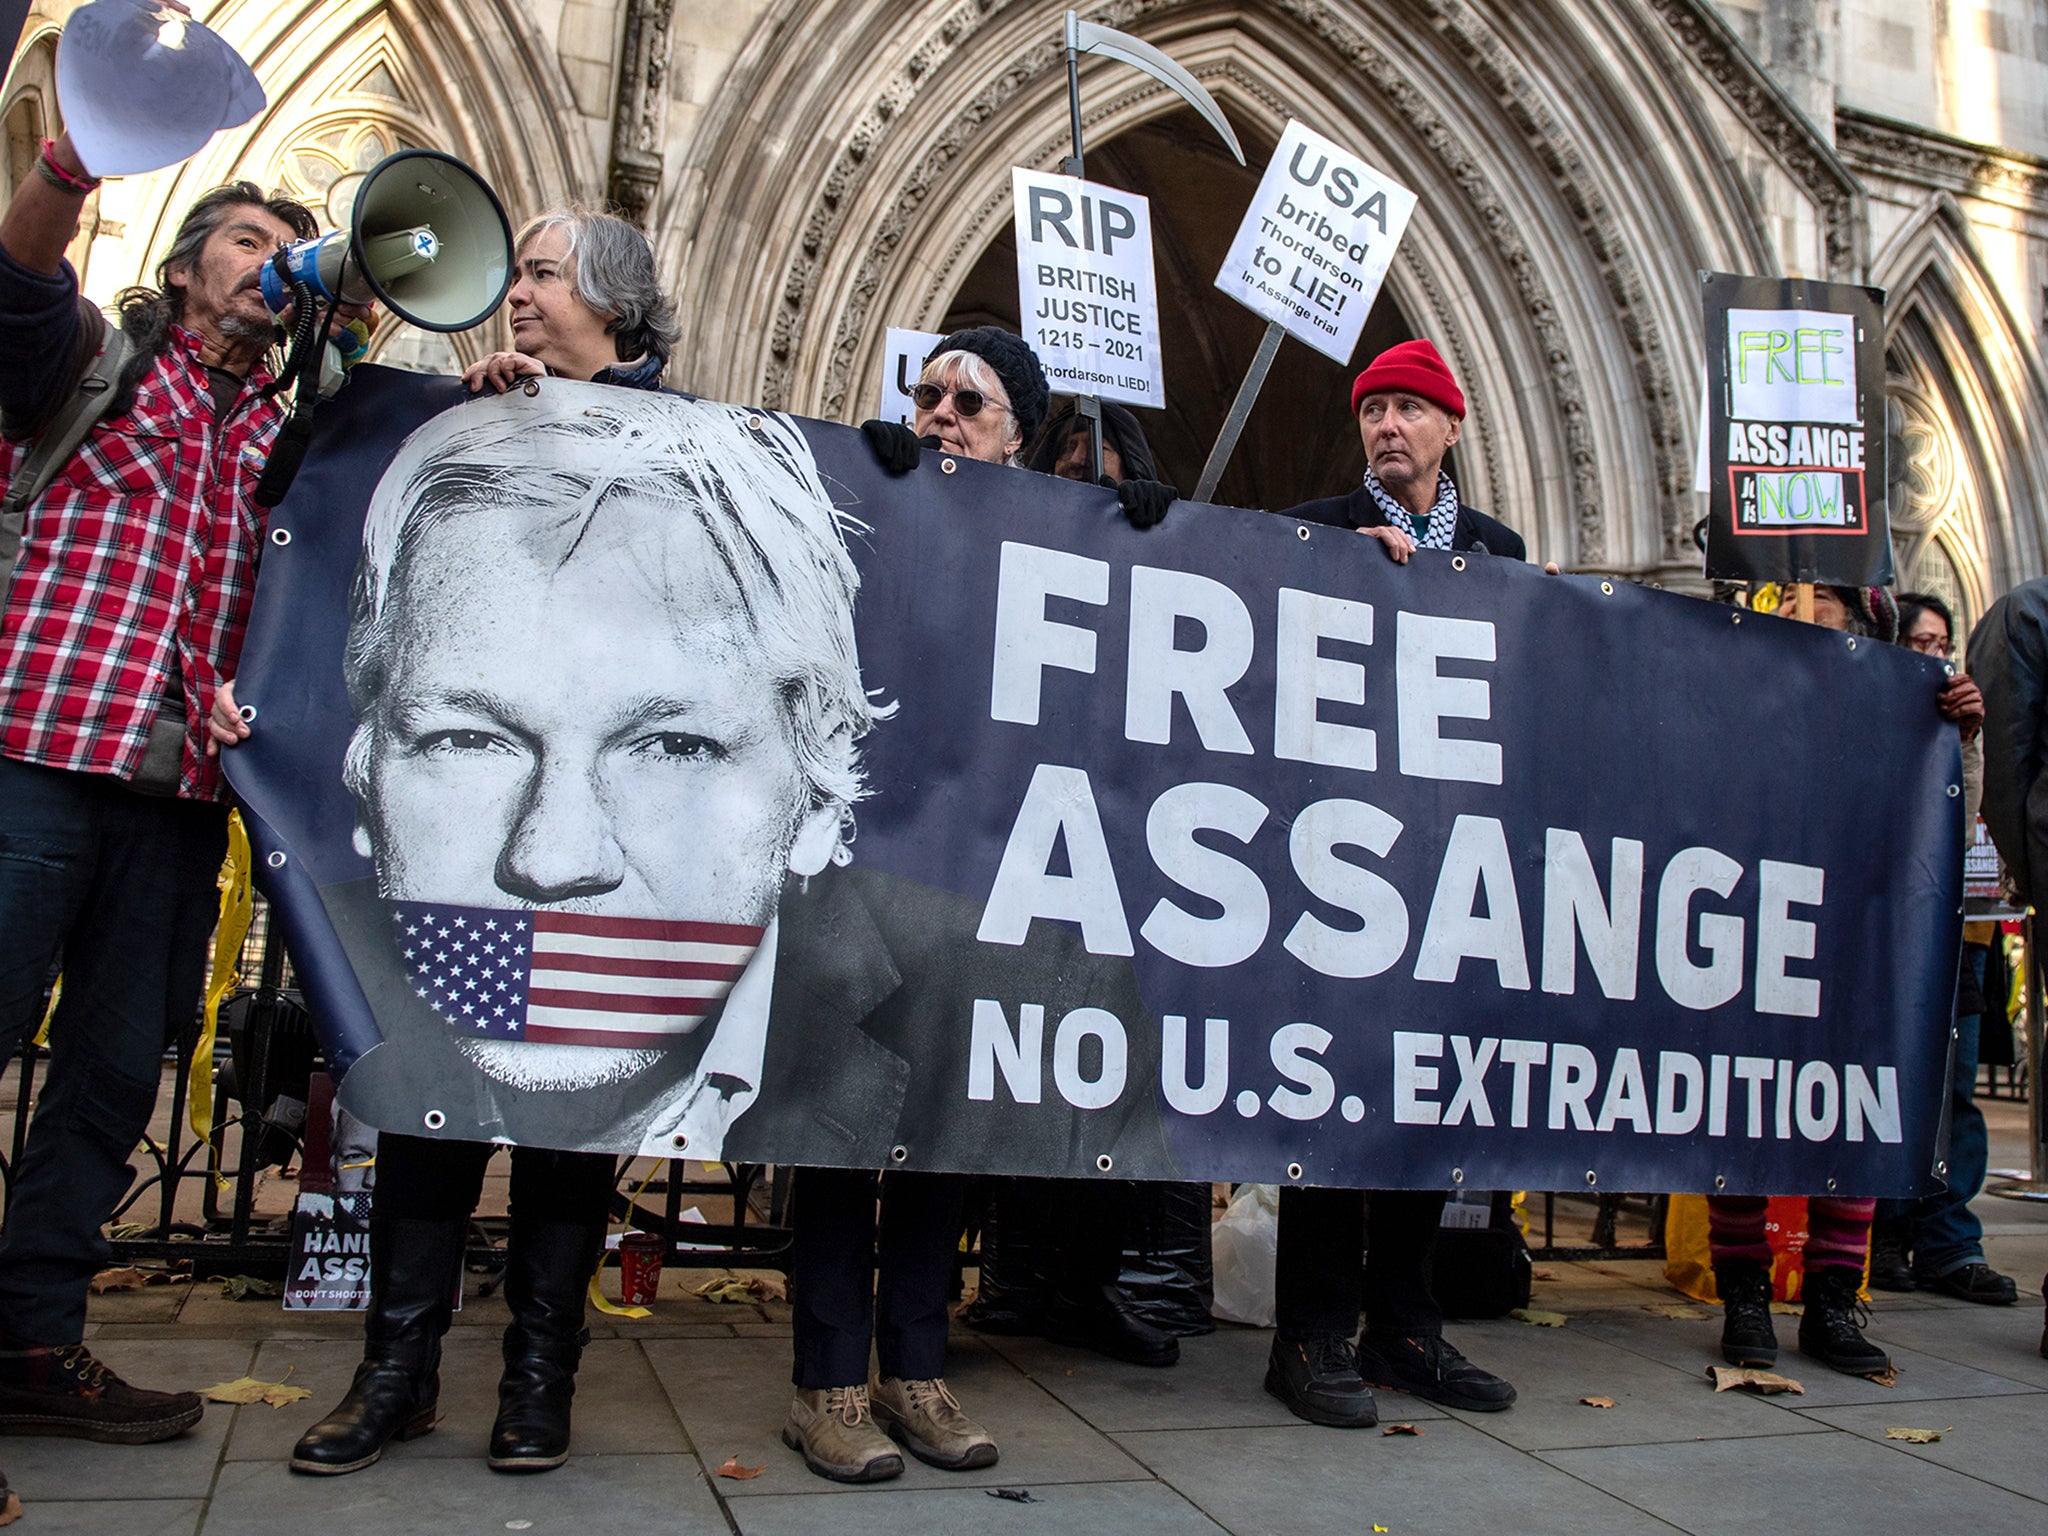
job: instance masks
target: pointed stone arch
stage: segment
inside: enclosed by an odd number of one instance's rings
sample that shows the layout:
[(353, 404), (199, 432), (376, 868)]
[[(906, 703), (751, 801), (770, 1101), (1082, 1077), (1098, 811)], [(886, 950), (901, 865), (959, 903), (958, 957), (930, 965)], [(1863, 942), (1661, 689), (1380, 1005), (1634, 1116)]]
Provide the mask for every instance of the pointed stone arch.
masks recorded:
[[(1292, 0), (1252, 9), (1180, 0), (1115, 0), (1085, 13), (1161, 46), (1205, 82), (1247, 137), (1271, 145), (1290, 114), (1348, 141), (1424, 196), (1389, 285), (1400, 310), (1447, 349), (1472, 401), (1468, 491), (1528, 532), (1532, 549), (1570, 563), (1666, 575), (1684, 568), (1693, 509), (1687, 491), (1700, 352), (1692, 273), (1700, 266), (1755, 270), (1772, 247), (1673, 33), (1655, 14), (1583, 0), (1388, 0), (1368, 20), (1355, 5)], [(684, 357), (694, 389), (830, 415), (859, 416), (887, 326), (935, 323), (967, 269), (1008, 222), (1008, 166), (1051, 164), (1065, 148), (1064, 64), (1049, 13), (982, 0), (784, 0), (762, 16), (696, 137), (684, 178), (661, 198), (654, 221), (686, 299)], [(1082, 81), (1091, 144), (1173, 114), (1178, 98), (1130, 70), (1090, 65)]]
[(1874, 257), (1873, 276), (1886, 290), (1887, 360), (1894, 539), (1902, 586), (1955, 581), (1959, 625), (1966, 630), (1994, 597), (2043, 568), (2048, 546), (2048, 385), (2040, 354), (1994, 284), (1963, 210), (1947, 192), (1933, 195)]

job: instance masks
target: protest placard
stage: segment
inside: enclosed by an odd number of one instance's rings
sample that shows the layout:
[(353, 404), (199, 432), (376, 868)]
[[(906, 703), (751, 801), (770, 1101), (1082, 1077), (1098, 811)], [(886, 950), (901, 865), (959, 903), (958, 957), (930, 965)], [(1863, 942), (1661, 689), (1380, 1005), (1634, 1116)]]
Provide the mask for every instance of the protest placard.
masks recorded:
[(1079, 178), (1012, 169), (1021, 323), (1055, 390), (1153, 407), (1165, 406), (1148, 201), (1143, 197)]
[(1415, 205), (1416, 196), (1328, 138), (1293, 120), (1289, 121), (1216, 279), (1217, 289), (1339, 363), (1348, 363)]
[(877, 419), (913, 426), (915, 407), (911, 397), (925, 360), (943, 338), (942, 334), (889, 326), (886, 333), (882, 376), (878, 385)]

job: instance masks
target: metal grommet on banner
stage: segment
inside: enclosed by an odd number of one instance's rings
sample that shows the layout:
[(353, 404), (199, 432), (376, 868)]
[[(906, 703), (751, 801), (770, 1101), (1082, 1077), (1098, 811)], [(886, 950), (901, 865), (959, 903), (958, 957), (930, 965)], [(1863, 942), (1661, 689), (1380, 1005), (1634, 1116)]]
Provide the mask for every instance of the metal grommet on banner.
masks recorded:
[(672, 1136), (671, 1143), (673, 1150), (680, 1153), (688, 1149), (688, 1134), (678, 1132)]
[(1837, 1190), (1837, 1180), (1831, 1176), (1826, 1182), (1827, 1191), (1832, 1194)]
[(1947, 787), (1946, 792), (1949, 798), (1956, 798), (1960, 793), (1960, 789), (1958, 785), (1952, 784)]
[(1451, 1171), (1451, 1181), (1453, 1185), (1462, 1185), (1464, 1178), (1464, 1173), (1462, 1169), (1454, 1167)]
[(1935, 1172), (1944, 1177), (1948, 1174), (1949, 1168), (1947, 1161), (1938, 1161), (1935, 1165)]
[(1597, 1176), (1596, 1172), (1592, 1170), (1588, 1170), (1585, 1176), (1585, 1182), (1589, 1188), (1597, 1187)]
[(943, 473), (950, 475), (956, 472), (957, 464), (953, 458), (948, 457), (941, 460), (941, 469)]
[(1857, 648), (1857, 639), (1852, 636), (1847, 638), (1847, 648), (1852, 651)]
[(423, 1123), (428, 1130), (438, 1130), (444, 1127), (446, 1123), (446, 1115), (438, 1109), (430, 1109), (423, 1117)]
[(1742, 621), (1742, 616), (1740, 612), (1737, 612), (1732, 615), (1732, 624), (1739, 625)]
[(1298, 525), (1297, 530), (1297, 538), (1305, 543), (1311, 539), (1311, 529), (1306, 525)]
[(1614, 587), (1612, 582), (1603, 580), (1601, 584), (1601, 590), (1604, 595), (1613, 595)]
[(908, 1154), (907, 1147), (899, 1143), (891, 1148), (889, 1155), (892, 1162), (900, 1164), (907, 1161)]
[(292, 538), (289, 529), (281, 527), (271, 529), (270, 536), (271, 542), (281, 547), (289, 545)]
[(1096, 1160), (1096, 1166), (1099, 1172), (1107, 1174), (1113, 1169), (1113, 1158), (1108, 1154), (1101, 1154)]
[(1957, 675), (1957, 670), (1953, 662), (1943, 664), (1944, 677), (1952, 677)]
[(1304, 1171), (1300, 1163), (1289, 1163), (1287, 1170), (1288, 1177), (1292, 1181), (1299, 1181), (1303, 1176)]
[(1451, 564), (1454, 571), (1463, 571), (1466, 566), (1465, 558), (1461, 555), (1454, 555)]
[(257, 707), (251, 704), (240, 705), (237, 711), (240, 719), (245, 723), (253, 724), (257, 716)]
[(530, 397), (537, 396), (540, 391), (540, 384), (538, 380), (533, 378), (528, 378), (522, 387), (525, 394)]
[(279, 850), (269, 854), (266, 859), (266, 864), (273, 869), (280, 869), (286, 866), (287, 857), (283, 851)]
[(759, 433), (764, 429), (764, 419), (757, 413), (748, 417), (747, 423), (749, 430)]
[(1726, 1181), (1725, 1176), (1716, 1175), (1714, 1181), (1714, 1185), (1717, 1190), (1724, 1190), (1726, 1187)]

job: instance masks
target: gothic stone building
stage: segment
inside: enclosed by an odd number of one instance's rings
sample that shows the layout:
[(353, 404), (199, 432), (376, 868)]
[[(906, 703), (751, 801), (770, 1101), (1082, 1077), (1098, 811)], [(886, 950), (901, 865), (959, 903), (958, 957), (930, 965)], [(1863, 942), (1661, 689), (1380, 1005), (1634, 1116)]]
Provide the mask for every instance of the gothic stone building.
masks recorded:
[[(1190, 486), (1262, 330), (1212, 284), (1257, 176), (1290, 116), (1350, 145), (1421, 197), (1359, 354), (1411, 334), (1436, 339), (1465, 384), (1472, 415), (1454, 467), (1468, 499), (1519, 526), (1539, 559), (1682, 585), (1696, 579), (1694, 474), (1703, 363), (1697, 274), (1703, 269), (1860, 281), (1887, 289), (1893, 518), (1902, 583), (1948, 592), (1965, 624), (2007, 586), (2048, 569), (2048, 386), (2041, 350), (2048, 281), (2048, 8), (2042, 0), (1107, 0), (1082, 14), (1145, 38), (1185, 65), (1222, 104), (1248, 150), (1246, 170), (1172, 93), (1130, 68), (1091, 61), (1080, 72), (1091, 176), (1148, 195), (1153, 211), (1170, 407), (1147, 422), (1170, 478)], [(363, 170), (402, 144), (442, 147), (479, 167), (518, 217), (568, 199), (610, 199), (647, 227), (680, 300), (685, 332), (671, 380), (693, 392), (852, 421), (875, 412), (885, 328), (1017, 320), (1008, 168), (1055, 166), (1069, 139), (1060, 3), (1024, 0), (195, 0), (193, 10), (241, 49), (267, 88), (269, 108), (180, 168), (106, 185), (74, 252), (90, 294), (103, 299), (149, 273), (194, 194), (235, 175), (291, 190), (338, 221)], [(1345, 406), (1350, 371), (1290, 343), (1222, 489), (1222, 500), (1276, 507), (1354, 483), (1362, 458)], [(10, 189), (58, 118), (52, 53), (73, 3), (36, 0), (0, 97)], [(507, 340), (501, 322), (449, 339), (389, 326), (375, 342), (383, 361), (447, 369)]]

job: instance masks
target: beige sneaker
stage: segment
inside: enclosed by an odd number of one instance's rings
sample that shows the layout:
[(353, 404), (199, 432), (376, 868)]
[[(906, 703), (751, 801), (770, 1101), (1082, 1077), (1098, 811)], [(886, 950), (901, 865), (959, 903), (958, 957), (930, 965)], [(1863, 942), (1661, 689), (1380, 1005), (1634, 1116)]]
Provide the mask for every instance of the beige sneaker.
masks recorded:
[(802, 1454), (809, 1469), (820, 1476), (847, 1483), (876, 1482), (900, 1476), (904, 1468), (903, 1459), (877, 1425), (866, 1385), (797, 1391), (781, 1436), (786, 1445)]
[(965, 1415), (942, 1379), (906, 1380), (885, 1377), (872, 1387), (872, 1406), (875, 1417), (891, 1437), (927, 1464), (947, 1470), (962, 1470), (992, 1466), (998, 1460), (998, 1448), (987, 1431)]

